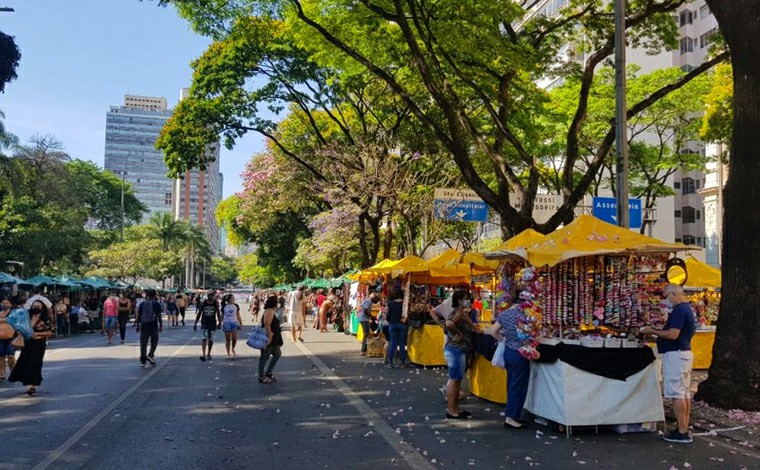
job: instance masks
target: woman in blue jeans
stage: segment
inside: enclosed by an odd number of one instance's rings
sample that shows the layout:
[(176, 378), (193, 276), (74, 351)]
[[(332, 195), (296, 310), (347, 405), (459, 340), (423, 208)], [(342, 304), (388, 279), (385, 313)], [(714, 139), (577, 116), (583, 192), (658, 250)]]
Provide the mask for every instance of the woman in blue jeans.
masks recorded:
[(518, 429), (523, 427), (527, 424), (521, 417), (527, 394), (530, 375), (530, 361), (524, 358), (518, 351), (524, 342), (518, 338), (517, 322), (523, 313), (519, 305), (520, 300), (516, 298), (514, 306), (502, 312), (498, 317), (494, 325), (490, 328), (489, 333), (499, 341), (505, 341), (504, 356), (504, 361), (507, 374), (507, 399), (504, 426), (506, 428)]
[(396, 349), (400, 348), (400, 355), (401, 367), (407, 367), (407, 354), (406, 350), (407, 340), (407, 333), (406, 316), (403, 315), (403, 291), (399, 289), (395, 289), (391, 297), (391, 301), (388, 304), (386, 317), (389, 327), (390, 342), (389, 361), (386, 367), (393, 368)]
[(458, 291), (453, 294), (451, 306), (454, 310), (448, 319), (438, 319), (445, 326), (446, 336), (446, 342), (444, 348), (444, 356), (447, 362), (449, 378), (446, 388), (447, 407), (446, 418), (451, 419), (467, 419), (472, 415), (468, 412), (459, 409), (458, 403), (460, 395), (461, 382), (473, 352), (473, 340), (475, 327), (470, 317), (471, 298), (469, 291)]

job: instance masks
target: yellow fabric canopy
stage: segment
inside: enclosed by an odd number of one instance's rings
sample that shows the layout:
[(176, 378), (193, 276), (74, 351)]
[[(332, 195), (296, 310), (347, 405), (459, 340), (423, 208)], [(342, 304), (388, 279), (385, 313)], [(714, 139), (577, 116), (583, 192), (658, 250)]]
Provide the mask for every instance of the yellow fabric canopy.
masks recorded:
[(669, 243), (650, 237), (610, 224), (590, 215), (582, 215), (569, 224), (547, 235), (544, 240), (532, 245), (527, 248), (527, 259), (533, 266), (553, 266), (561, 262), (578, 257), (608, 254), (618, 254), (633, 253), (652, 254), (669, 253), (692, 250), (698, 248), (676, 243)]
[(485, 258), (494, 259), (504, 258), (510, 256), (518, 256), (527, 259), (527, 247), (531, 246), (544, 240), (546, 236), (532, 229), (526, 229), (485, 254)]
[(461, 254), (457, 251), (452, 249), (448, 249), (428, 262), (429, 266), (429, 275), (432, 277), (456, 277), (467, 278), (467, 283), (473, 275), (485, 274), (493, 272), (498, 266), (498, 261), (487, 261), (482, 254), (469, 252), (471, 253)]
[(721, 271), (720, 270), (698, 260), (690, 254), (685, 260), (688, 275), (685, 286), (690, 287), (715, 288), (720, 288), (722, 281)]

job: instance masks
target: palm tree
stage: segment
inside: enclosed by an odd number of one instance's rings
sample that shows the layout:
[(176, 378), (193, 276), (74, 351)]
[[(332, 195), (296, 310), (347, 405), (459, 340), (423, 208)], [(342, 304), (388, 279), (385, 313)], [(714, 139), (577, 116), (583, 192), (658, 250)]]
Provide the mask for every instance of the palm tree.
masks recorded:
[(202, 260), (209, 261), (211, 257), (211, 250), (209, 242), (205, 233), (202, 227), (185, 222), (183, 225), (184, 232), (185, 230), (183, 245), (185, 253), (185, 275), (186, 283), (193, 287), (195, 286), (195, 266), (197, 261)]
[(178, 248), (184, 246), (185, 237), (187, 232), (184, 227), (185, 223), (175, 219), (171, 213), (167, 212), (154, 212), (149, 218), (148, 223), (149, 235), (153, 238), (160, 240), (162, 244), (162, 249), (166, 251), (172, 248)]
[(5, 115), (1, 109), (0, 112), (0, 149), (10, 148), (19, 144), (18, 137), (13, 134), (8, 132), (3, 121), (5, 119)]

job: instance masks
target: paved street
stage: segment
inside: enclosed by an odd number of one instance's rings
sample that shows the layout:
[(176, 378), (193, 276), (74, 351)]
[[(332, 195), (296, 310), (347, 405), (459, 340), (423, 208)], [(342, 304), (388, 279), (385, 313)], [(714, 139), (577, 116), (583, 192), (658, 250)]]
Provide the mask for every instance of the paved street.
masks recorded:
[(760, 454), (750, 443), (724, 436), (697, 436), (692, 446), (676, 446), (663, 442), (657, 433), (620, 435), (605, 431), (579, 430), (569, 439), (543, 426), (532, 425), (528, 430), (508, 431), (501, 428), (501, 407), (472, 397), (464, 401), (463, 408), (472, 412), (475, 419), (465, 422), (443, 421), (444, 403), (437, 389), (445, 380), (445, 370), (417, 369), (383, 369), (380, 359), (360, 358), (356, 339), (337, 332), (322, 334), (309, 329), (301, 346), (286, 340), (283, 356), (275, 371), (278, 382), (266, 386), (256, 382), (258, 353), (240, 342), (236, 361), (226, 361), (221, 332), (217, 333), (213, 362), (199, 362), (200, 336), (189, 326), (166, 329), (160, 340), (156, 368), (139, 368), (137, 334), (130, 328), (127, 344), (106, 346), (104, 337), (97, 333), (52, 340), (43, 371), (44, 381), (38, 397), (27, 397), (19, 384), (0, 384), (2, 447), (0, 469), (85, 468), (132, 469), (150, 464), (158, 468), (398, 468), (460, 468), (473, 465), (484, 469), (509, 468), (599, 468), (632, 469), (711, 468), (746, 469), (760, 468)]

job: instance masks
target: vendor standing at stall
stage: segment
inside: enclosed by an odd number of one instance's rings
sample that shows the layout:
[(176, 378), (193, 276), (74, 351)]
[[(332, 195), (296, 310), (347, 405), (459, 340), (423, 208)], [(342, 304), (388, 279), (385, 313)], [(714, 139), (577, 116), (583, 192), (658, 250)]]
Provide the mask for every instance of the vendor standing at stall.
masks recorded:
[(691, 443), (693, 439), (689, 433), (689, 426), (691, 403), (690, 399), (691, 371), (694, 357), (691, 348), (691, 341), (696, 329), (695, 315), (688, 301), (685, 297), (681, 286), (674, 284), (667, 284), (662, 291), (662, 299), (665, 307), (672, 310), (669, 314), (664, 327), (660, 330), (649, 327), (645, 327), (640, 330), (641, 335), (653, 335), (657, 337), (657, 351), (661, 354), (664, 385), (664, 396), (674, 400), (674, 411), (677, 421), (677, 428), (664, 436), (664, 440), (674, 443)]

